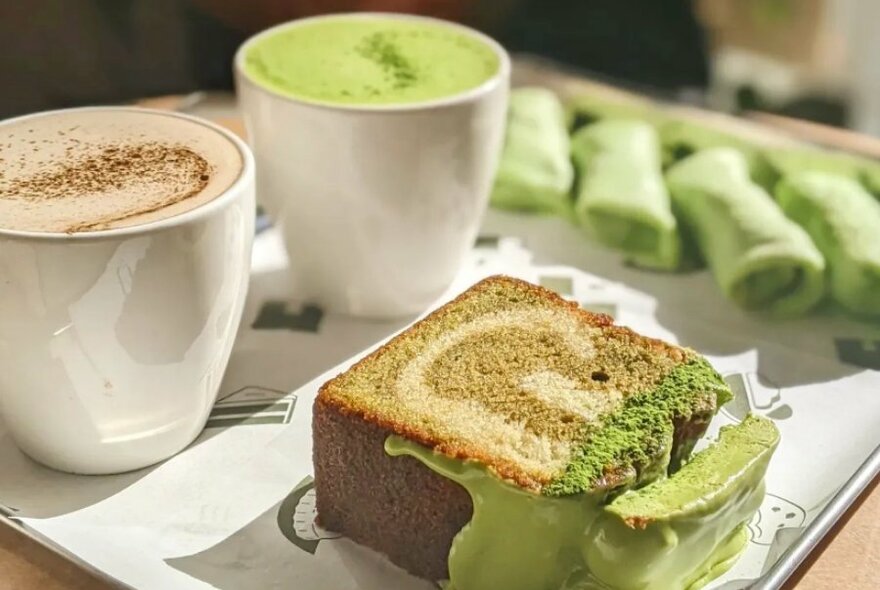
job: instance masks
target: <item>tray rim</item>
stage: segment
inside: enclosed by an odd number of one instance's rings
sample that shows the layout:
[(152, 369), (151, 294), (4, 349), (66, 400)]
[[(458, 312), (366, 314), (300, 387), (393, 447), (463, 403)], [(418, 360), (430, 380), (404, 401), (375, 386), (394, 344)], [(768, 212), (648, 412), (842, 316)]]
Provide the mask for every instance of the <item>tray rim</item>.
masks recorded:
[(754, 590), (778, 590), (803, 565), (806, 559), (859, 498), (863, 497), (868, 488), (880, 475), (880, 443), (865, 460), (822, 510), (794, 543), (787, 549), (776, 563), (750, 587)]
[(8, 527), (14, 535), (21, 535), (31, 540), (44, 549), (72, 564), (81, 571), (90, 575), (113, 587), (126, 590), (138, 590), (91, 564), (63, 546), (30, 527), (13, 516), (9, 515), (4, 511), (0, 511), (0, 527)]

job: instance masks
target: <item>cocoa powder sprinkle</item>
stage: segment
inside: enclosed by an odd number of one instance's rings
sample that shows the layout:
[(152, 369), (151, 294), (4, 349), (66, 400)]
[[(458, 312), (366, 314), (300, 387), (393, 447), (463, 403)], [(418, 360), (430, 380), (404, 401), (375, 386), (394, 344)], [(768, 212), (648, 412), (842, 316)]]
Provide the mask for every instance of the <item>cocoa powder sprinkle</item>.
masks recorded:
[(18, 199), (30, 201), (43, 201), (66, 198), (73, 198), (85, 194), (99, 194), (117, 191), (133, 187), (139, 184), (163, 184), (168, 186), (168, 200), (163, 206), (185, 199), (203, 190), (210, 179), (210, 165), (202, 156), (187, 147), (156, 142), (95, 146), (87, 152), (79, 155), (67, 148), (64, 160), (32, 175), (14, 178), (7, 182), (0, 181), (0, 199)]

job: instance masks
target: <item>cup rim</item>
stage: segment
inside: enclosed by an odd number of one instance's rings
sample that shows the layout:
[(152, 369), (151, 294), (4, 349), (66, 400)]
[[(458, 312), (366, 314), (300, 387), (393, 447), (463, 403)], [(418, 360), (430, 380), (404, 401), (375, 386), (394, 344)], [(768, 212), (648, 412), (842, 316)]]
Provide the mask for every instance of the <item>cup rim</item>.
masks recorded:
[[(455, 22), (433, 17), (391, 12), (372, 12), (348, 12), (318, 15), (291, 20), (268, 28), (253, 35), (244, 41), (236, 51), (233, 61), (233, 68), (237, 85), (247, 85), (258, 91), (291, 103), (325, 110), (342, 112), (388, 114), (425, 111), (457, 105), (474, 101), (491, 92), (510, 77), (511, 63), (509, 54), (497, 40), (475, 29)], [(384, 19), (427, 22), (450, 28), (479, 40), (492, 49), (499, 61), (498, 69), (491, 77), (474, 87), (455, 94), (434, 99), (408, 103), (372, 104), (352, 104), (327, 102), (288, 95), (258, 83), (245, 71), (244, 62), (246, 51), (258, 41), (281, 31), (295, 28), (318, 21), (345, 19)]]
[(240, 154), (242, 161), (242, 168), (235, 180), (222, 192), (216, 197), (205, 203), (192, 209), (170, 217), (136, 225), (115, 228), (67, 233), (63, 232), (16, 230), (0, 227), (0, 237), (52, 241), (87, 241), (143, 235), (197, 222), (228, 206), (229, 202), (235, 200), (254, 176), (254, 160), (251, 151), (242, 139), (227, 129), (209, 120), (180, 112), (133, 106), (87, 106), (36, 112), (10, 118), (0, 121), (0, 129), (10, 124), (52, 115), (76, 112), (103, 111), (112, 112), (134, 112), (151, 115), (173, 117), (186, 120), (206, 127), (220, 134), (230, 141)]

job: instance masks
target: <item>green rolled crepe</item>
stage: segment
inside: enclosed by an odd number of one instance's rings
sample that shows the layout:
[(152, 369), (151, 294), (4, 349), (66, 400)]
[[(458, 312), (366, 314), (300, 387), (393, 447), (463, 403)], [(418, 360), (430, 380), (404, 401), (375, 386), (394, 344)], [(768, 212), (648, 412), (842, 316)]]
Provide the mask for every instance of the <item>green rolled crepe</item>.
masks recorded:
[(859, 182), (874, 196), (880, 198), (880, 162), (869, 157), (838, 151), (834, 151), (815, 148), (801, 148), (799, 149), (767, 149), (762, 152), (761, 157), (764, 167), (772, 176), (773, 186), (784, 177), (808, 171), (819, 172), (845, 177)]
[(692, 234), (723, 293), (745, 309), (763, 310), (782, 315), (797, 315), (807, 311), (821, 300), (825, 292), (824, 258), (805, 231), (786, 216), (768, 193), (751, 179), (746, 158), (739, 151), (729, 148), (714, 148), (696, 153), (672, 167), (667, 174), (667, 183), (680, 220)]
[(656, 131), (650, 124), (641, 121), (625, 119), (608, 119), (582, 128), (572, 137), (572, 156), (578, 170), (580, 179), (576, 194), (575, 213), (577, 220), (606, 245), (623, 250), (632, 261), (639, 265), (653, 268), (671, 270), (679, 267), (682, 249), (676, 221), (671, 209), (670, 197), (663, 180), (660, 146)]
[(580, 95), (569, 100), (566, 105), (570, 128), (575, 132), (584, 127), (602, 120), (611, 119), (637, 119), (655, 125), (662, 124), (664, 117), (662, 111), (650, 101), (639, 97), (626, 94), (602, 93)]
[(751, 171), (762, 163), (759, 159), (760, 152), (757, 145), (745, 138), (701, 122), (684, 119), (668, 119), (659, 128), (660, 137), (664, 152), (664, 161), (667, 165), (671, 165), (699, 151), (719, 147), (734, 148), (744, 155)]
[(571, 209), (570, 193), (574, 176), (573, 166), (570, 160), (570, 146), (563, 107), (556, 95), (549, 90), (538, 88), (523, 88), (511, 92), (505, 141), (491, 197), (491, 204), (499, 208), (570, 215)]
[(863, 171), (860, 179), (866, 188), (872, 193), (875, 198), (880, 199), (880, 162), (873, 162)]
[(845, 153), (828, 151), (815, 148), (803, 148), (801, 149), (779, 149), (765, 150), (762, 156), (780, 177), (795, 174), (806, 171), (818, 171), (853, 178), (857, 177), (866, 163), (864, 159)]
[(784, 212), (806, 230), (827, 260), (831, 296), (851, 312), (880, 318), (880, 203), (861, 185), (853, 179), (826, 173), (807, 171), (786, 177), (777, 185), (776, 198)]
[(796, 149), (767, 149), (762, 152), (761, 157), (770, 176), (772, 187), (784, 177), (807, 171), (817, 171), (858, 180), (868, 160), (847, 153), (824, 150), (816, 148), (798, 148)]

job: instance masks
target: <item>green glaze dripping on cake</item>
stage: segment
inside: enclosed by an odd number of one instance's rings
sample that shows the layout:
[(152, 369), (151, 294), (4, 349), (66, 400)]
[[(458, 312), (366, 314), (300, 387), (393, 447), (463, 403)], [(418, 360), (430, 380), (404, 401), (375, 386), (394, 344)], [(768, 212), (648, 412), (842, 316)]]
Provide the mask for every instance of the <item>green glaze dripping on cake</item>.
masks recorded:
[(386, 452), (392, 456), (405, 455), (413, 456), (437, 473), (461, 485), (470, 493), (474, 506), (473, 518), (455, 538), (449, 556), (450, 585), (445, 590), (481, 590), (490, 589), (519, 590), (560, 590), (571, 573), (582, 561), (578, 548), (578, 538), (600, 512), (600, 499), (598, 495), (586, 495), (552, 499), (529, 492), (499, 479), (479, 464), (450, 458), (398, 436), (390, 436), (385, 443)]
[[(730, 390), (718, 374), (704, 358), (697, 357), (687, 363), (678, 366), (664, 378), (654, 390), (636, 394), (626, 398), (622, 407), (599, 424), (586, 426), (583, 437), (584, 443), (575, 453), (565, 472), (541, 491), (547, 496), (566, 496), (598, 488), (607, 488), (610, 474), (606, 473), (606, 466), (615, 465), (628, 471), (621, 477), (620, 473), (615, 474), (613, 487), (626, 487), (651, 480), (658, 468), (663, 472), (669, 462), (673, 429), (673, 417), (690, 418), (695, 395), (707, 396), (706, 406), (718, 408), (731, 399)], [(673, 469), (677, 468), (683, 457), (671, 457)], [(682, 449), (686, 456), (691, 449)]]
[(475, 508), (472, 519), (455, 538), (449, 556), (450, 583), (446, 590), (481, 590), (489, 587), (510, 590), (666, 590), (699, 588), (729, 569), (747, 542), (743, 526), (760, 505), (764, 493), (763, 477), (779, 436), (773, 424), (764, 418), (749, 417), (742, 424), (722, 429), (719, 442), (697, 456), (669, 479), (662, 479), (638, 491), (628, 492), (606, 506), (602, 491), (557, 497), (532, 494), (499, 479), (478, 463), (455, 460), (395, 435), (386, 439), (385, 449), (392, 456), (411, 455), (438, 473), (462, 485), (470, 494)]
[(475, 88), (496, 74), (500, 66), (498, 55), (489, 44), (457, 27), (430, 20), (371, 16), (325, 18), (296, 24), (265, 35), (246, 47), (243, 64), (246, 75), (258, 84), (286, 96), (330, 104), (372, 105), (416, 103), (454, 95)]
[(719, 442), (697, 455), (673, 477), (658, 480), (642, 489), (625, 493), (606, 507), (591, 529), (592, 542), (583, 546), (583, 556), (588, 568), (596, 577), (613, 588), (625, 590), (660, 590), (692, 587), (694, 581), (704, 577), (702, 552), (707, 548), (742, 548), (745, 540), (737, 529), (757, 511), (764, 497), (764, 474), (780, 437), (776, 427), (767, 419), (750, 416), (741, 424), (722, 428)]

